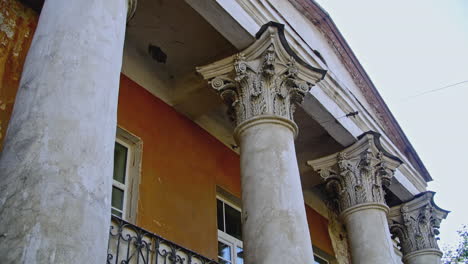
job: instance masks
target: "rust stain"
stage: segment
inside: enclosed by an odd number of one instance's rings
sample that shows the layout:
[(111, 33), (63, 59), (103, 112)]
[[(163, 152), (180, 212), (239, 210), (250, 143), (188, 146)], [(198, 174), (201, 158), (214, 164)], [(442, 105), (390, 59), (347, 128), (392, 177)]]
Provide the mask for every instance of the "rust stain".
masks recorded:
[(33, 34), (36, 28), (38, 19), (38, 14), (17, 0), (0, 0), (0, 151), (3, 146), (3, 140), (12, 111), (25, 59), (31, 43)]

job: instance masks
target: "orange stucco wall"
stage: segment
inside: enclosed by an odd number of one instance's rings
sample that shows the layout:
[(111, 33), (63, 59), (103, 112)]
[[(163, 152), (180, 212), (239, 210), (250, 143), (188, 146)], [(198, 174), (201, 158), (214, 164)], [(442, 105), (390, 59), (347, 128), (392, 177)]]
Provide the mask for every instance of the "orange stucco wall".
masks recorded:
[(0, 0), (0, 152), (3, 145), (3, 140), (6, 133), (8, 121), (9, 122), (23, 66), (38, 20), (38, 15), (32, 9), (25, 7), (19, 0)]
[(142, 168), (139, 192), (139, 203), (137, 217), (137, 224), (149, 230), (209, 257), (217, 258), (216, 201), (216, 186), (217, 182), (227, 190), (236, 195), (240, 194), (239, 165), (239, 160), (237, 155), (195, 124), (155, 97), (128, 78), (122, 75), (120, 89), (118, 113), (118, 125), (142, 139), (143, 143)]
[(328, 228), (328, 220), (322, 216), (317, 212), (307, 205), (306, 206), (306, 214), (309, 226), (310, 235), (314, 246), (322, 250), (331, 256), (334, 256), (334, 253), (332, 244), (331, 239), (329, 235)]
[[(118, 125), (142, 139), (143, 143), (142, 169), (139, 193), (139, 200), (137, 224), (149, 230), (211, 258), (217, 258), (216, 203), (216, 184), (240, 198), (240, 181), (239, 158), (236, 154), (190, 120), (186, 118), (122, 74), (120, 89), (118, 113)], [(314, 245), (332, 256), (333, 252), (330, 238), (328, 234), (328, 221), (308, 206), (306, 210), (312, 238)]]

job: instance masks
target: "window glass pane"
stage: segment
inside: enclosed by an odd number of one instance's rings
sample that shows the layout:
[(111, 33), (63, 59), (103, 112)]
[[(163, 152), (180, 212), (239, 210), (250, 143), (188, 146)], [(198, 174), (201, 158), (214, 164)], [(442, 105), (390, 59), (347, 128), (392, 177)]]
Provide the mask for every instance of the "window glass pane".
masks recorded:
[(111, 201), (112, 207), (116, 208), (120, 210), (123, 210), (123, 203), (124, 195), (124, 191), (114, 186), (112, 188), (112, 203)]
[(114, 170), (113, 179), (123, 184), (125, 184), (126, 169), (127, 157), (128, 149), (124, 146), (117, 142), (115, 143), (114, 156)]
[(243, 249), (239, 247), (237, 247), (236, 252), (236, 264), (241, 264), (245, 263), (243, 261)]
[(242, 240), (241, 227), (241, 215), (240, 211), (237, 210), (226, 204), (225, 205), (225, 215), (226, 233), (240, 240)]
[(217, 225), (219, 230), (224, 231), (223, 211), (223, 203), (219, 200), (217, 200)]
[[(231, 247), (219, 241), (218, 242), (218, 254), (219, 258), (221, 258), (230, 262), (232, 260), (231, 255)], [(227, 263), (229, 262), (225, 262), (223, 263)]]

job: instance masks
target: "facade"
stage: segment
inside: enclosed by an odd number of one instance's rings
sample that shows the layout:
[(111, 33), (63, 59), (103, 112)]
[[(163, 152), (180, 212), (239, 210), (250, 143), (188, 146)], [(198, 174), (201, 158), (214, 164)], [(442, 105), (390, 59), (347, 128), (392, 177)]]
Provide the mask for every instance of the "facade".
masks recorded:
[(395, 263), (416, 264), (441, 263), (442, 254), (437, 245), (438, 227), (449, 212), (436, 206), (427, 184), (432, 178), (328, 14), (312, 0), (98, 0), (38, 1), (0, 0), (0, 263), (231, 263), (327, 263), (348, 264)]

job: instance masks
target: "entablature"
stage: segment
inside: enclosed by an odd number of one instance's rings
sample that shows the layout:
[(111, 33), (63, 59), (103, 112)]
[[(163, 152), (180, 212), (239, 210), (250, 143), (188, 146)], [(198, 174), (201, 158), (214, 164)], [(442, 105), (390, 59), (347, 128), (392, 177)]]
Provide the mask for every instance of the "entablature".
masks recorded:
[[(393, 127), (399, 127), (390, 112), (386, 109), (388, 117), (383, 116), (374, 109), (365, 95), (361, 93), (363, 83), (363, 76), (353, 76), (358, 73), (368, 76), (361, 72), (350, 72), (349, 66), (345, 64), (339, 56), (344, 50), (339, 50), (341, 43), (332, 43), (317, 25), (321, 21), (311, 21), (297, 10), (297, 6), (289, 2), (272, 0), (255, 2), (257, 1), (241, 0), (232, 1), (216, 0), (217, 4), (224, 9), (231, 19), (237, 22), (238, 26), (243, 28), (247, 38), (252, 37), (255, 26), (251, 26), (254, 21), (257, 28), (270, 21), (275, 21), (285, 24), (285, 35), (293, 50), (307, 62), (315, 67), (327, 69), (328, 73), (324, 80), (309, 92), (314, 98), (306, 97), (302, 108), (326, 129), (328, 133), (344, 146), (350, 145), (357, 140), (357, 136), (367, 131), (375, 131), (382, 134), (382, 144), (393, 154), (400, 157), (404, 163), (396, 173), (395, 179), (407, 190), (402, 199), (406, 199), (426, 189), (427, 185), (426, 181), (432, 179), (427, 175), (423, 176), (420, 171), (426, 172), (422, 164), (408, 158), (391, 138), (396, 136), (389, 131), (387, 122), (394, 122)], [(308, 110), (308, 100), (315, 101), (325, 109), (320, 116)], [(317, 46), (323, 48), (322, 52), (327, 55), (325, 58), (327, 62), (313, 49)], [(203, 15), (214, 26), (217, 18)], [(345, 116), (350, 113), (357, 111), (359, 114), (351, 118)], [(380, 100), (382, 100), (379, 94), (371, 94)], [(374, 87), (368, 89), (372, 92), (377, 93)], [(236, 40), (228, 39), (233, 45)], [(402, 141), (410, 144), (405, 137)], [(396, 137), (404, 137), (404, 134)], [(359, 70), (363, 69), (358, 65)], [(227, 29), (217, 29), (222, 31)], [(327, 16), (325, 12), (320, 10)]]

